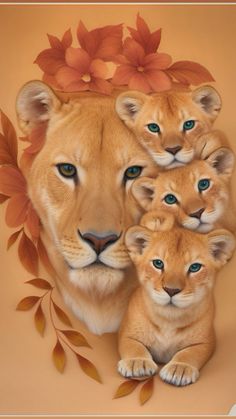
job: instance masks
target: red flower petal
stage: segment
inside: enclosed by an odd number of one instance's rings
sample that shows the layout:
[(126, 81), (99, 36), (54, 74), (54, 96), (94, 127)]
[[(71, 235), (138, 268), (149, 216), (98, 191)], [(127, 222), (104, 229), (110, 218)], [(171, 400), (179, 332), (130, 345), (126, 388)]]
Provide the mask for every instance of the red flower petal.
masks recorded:
[(197, 63), (189, 61), (181, 61), (174, 63), (172, 66), (167, 69), (167, 71), (170, 76), (175, 78), (179, 82), (184, 84), (188, 84), (197, 85), (205, 82), (214, 81), (213, 77), (207, 69), (201, 65)]
[(93, 60), (90, 66), (90, 73), (96, 78), (106, 79), (108, 71), (107, 66), (104, 61), (103, 61), (99, 59), (94, 59), (96, 60)]
[(80, 48), (73, 48), (71, 47), (66, 50), (66, 54), (65, 56), (66, 62), (69, 66), (83, 74), (88, 72), (91, 61), (91, 59), (88, 54), (87, 52)]
[(163, 72), (164, 71), (153, 70), (152, 71), (146, 72), (145, 75), (148, 82), (154, 92), (169, 90), (170, 89), (172, 85), (170, 77)]
[(136, 42), (134, 40), (130, 39), (126, 39), (125, 43), (124, 44), (124, 50), (123, 52), (125, 56), (129, 61), (132, 65), (137, 66), (142, 66), (144, 61), (145, 55), (144, 49)]
[(55, 88), (60, 90), (62, 87), (57, 81), (55, 75), (51, 75), (44, 73), (43, 78), (42, 76), (42, 81), (43, 81), (49, 85)]
[(57, 72), (55, 77), (56, 77), (57, 82), (61, 85), (63, 89), (65, 89), (72, 83), (79, 82), (81, 79), (81, 75), (83, 75), (76, 70), (70, 67), (66, 66), (64, 66)]
[(80, 80), (69, 83), (65, 88), (64, 86), (64, 91), (67, 92), (87, 91), (90, 90), (89, 85), (90, 84)]
[(51, 74), (49, 75), (54, 75), (58, 69), (64, 65), (65, 65), (65, 54), (63, 50), (57, 49), (47, 49), (43, 51), (37, 56), (37, 57), (34, 63), (38, 64), (41, 69), (42, 70), (46, 73)]
[(72, 38), (71, 29), (68, 29), (64, 34), (62, 38), (62, 41), (61, 42), (64, 49), (66, 49), (70, 47), (72, 43)]
[(26, 182), (20, 170), (10, 167), (4, 167), (0, 168), (0, 189), (2, 193), (8, 196), (12, 196), (16, 194), (22, 193), (26, 193)]
[(129, 88), (132, 90), (137, 90), (141, 91), (145, 93), (149, 93), (151, 90), (151, 89), (143, 73), (137, 72), (137, 73), (133, 75), (129, 83)]
[(26, 218), (29, 201), (28, 197), (24, 194), (16, 194), (15, 196), (11, 197), (8, 203), (6, 211), (6, 222), (9, 227), (17, 227), (23, 224), (24, 223)]
[(111, 95), (112, 88), (112, 84), (107, 81), (102, 79), (96, 78), (97, 79), (93, 79), (93, 80), (89, 85), (89, 90), (94, 91), (105, 94), (109, 95), (110, 93)]
[(133, 66), (129, 65), (122, 65), (117, 68), (115, 73), (112, 79), (112, 83), (116, 84), (117, 85), (128, 85), (129, 82), (131, 78), (136, 72)]
[(151, 54), (148, 54), (144, 59), (144, 64), (145, 70), (153, 70), (151, 69), (159, 70), (166, 69), (170, 65), (172, 60), (170, 56), (170, 55), (163, 53), (155, 53)]

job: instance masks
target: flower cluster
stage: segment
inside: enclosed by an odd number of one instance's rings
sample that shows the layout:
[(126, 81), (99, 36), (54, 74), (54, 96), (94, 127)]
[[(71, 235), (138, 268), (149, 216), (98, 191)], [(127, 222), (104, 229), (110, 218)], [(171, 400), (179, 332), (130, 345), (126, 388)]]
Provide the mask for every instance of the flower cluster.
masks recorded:
[(136, 28), (127, 27), (130, 35), (123, 40), (123, 28), (122, 24), (106, 26), (89, 31), (80, 21), (77, 31), (77, 39), (79, 47), (72, 47), (72, 35), (70, 29), (66, 31), (61, 40), (54, 36), (48, 35), (49, 42), (51, 48), (42, 51), (37, 57), (35, 61), (44, 72), (43, 80), (53, 87), (66, 92), (81, 91), (93, 91), (105, 94), (110, 94), (114, 88), (127, 88), (148, 93), (167, 90), (176, 85), (181, 86), (197, 85), (204, 82), (214, 81), (213, 77), (206, 68), (199, 64), (191, 61), (181, 61), (173, 63), (170, 55), (159, 51), (161, 36), (161, 29), (151, 32), (144, 19), (137, 15)]

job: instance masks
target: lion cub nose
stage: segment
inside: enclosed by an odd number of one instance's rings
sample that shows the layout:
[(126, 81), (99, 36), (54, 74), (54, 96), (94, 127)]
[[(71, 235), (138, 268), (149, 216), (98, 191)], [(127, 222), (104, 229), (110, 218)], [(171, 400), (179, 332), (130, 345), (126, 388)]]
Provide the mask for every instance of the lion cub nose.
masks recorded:
[(195, 212), (190, 214), (190, 216), (195, 218), (200, 219), (203, 212), (204, 212), (205, 208), (202, 208), (200, 209)]
[(176, 147), (166, 148), (165, 149), (166, 151), (174, 155), (178, 153), (177, 152), (181, 150), (183, 148), (180, 146), (174, 146)]
[(172, 297), (177, 294), (181, 292), (181, 289), (173, 288), (163, 287), (163, 288), (167, 293), (170, 297)]
[(79, 232), (80, 237), (92, 247), (92, 248), (96, 253), (98, 255), (103, 251), (109, 246), (116, 242), (119, 238), (119, 237), (121, 237), (116, 234), (102, 235), (94, 234), (89, 232), (82, 234)]

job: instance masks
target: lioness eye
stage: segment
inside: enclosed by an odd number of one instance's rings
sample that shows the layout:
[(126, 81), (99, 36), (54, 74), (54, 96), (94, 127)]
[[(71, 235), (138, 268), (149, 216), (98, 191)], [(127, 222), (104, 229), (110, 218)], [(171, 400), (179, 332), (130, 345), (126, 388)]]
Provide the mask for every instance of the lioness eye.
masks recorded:
[(141, 173), (143, 168), (140, 166), (132, 166), (128, 168), (127, 168), (124, 174), (124, 178), (125, 180), (129, 180), (137, 178)]
[(169, 194), (165, 196), (164, 200), (168, 205), (172, 205), (178, 202), (177, 198), (172, 194)]
[(210, 184), (210, 180), (208, 179), (201, 179), (198, 183), (198, 188), (200, 192), (205, 190), (209, 188)]
[(158, 133), (160, 132), (160, 128), (158, 124), (154, 123), (151, 123), (147, 125), (148, 130), (153, 133)]
[(153, 264), (155, 268), (162, 270), (164, 269), (164, 263), (163, 261), (159, 259), (156, 259), (152, 261)]
[(188, 120), (184, 122), (183, 126), (183, 130), (185, 131), (193, 129), (195, 125), (195, 121), (193, 120)]
[(74, 178), (76, 176), (77, 172), (76, 167), (73, 165), (69, 163), (59, 163), (61, 164), (57, 164), (57, 168), (59, 172), (63, 177), (68, 178)]
[(202, 265), (203, 264), (198, 263), (195, 263), (191, 264), (188, 270), (189, 273), (195, 273), (199, 271), (201, 269)]

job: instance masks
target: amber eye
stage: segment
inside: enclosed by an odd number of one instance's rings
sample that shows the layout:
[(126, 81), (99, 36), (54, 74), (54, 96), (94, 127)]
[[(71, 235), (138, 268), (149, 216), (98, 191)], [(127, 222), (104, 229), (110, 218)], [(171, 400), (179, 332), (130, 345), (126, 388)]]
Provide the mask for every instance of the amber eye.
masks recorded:
[(128, 168), (127, 169), (124, 174), (124, 176), (125, 180), (129, 180), (137, 178), (141, 173), (143, 168), (140, 166), (132, 166)]
[(61, 164), (57, 164), (57, 168), (59, 172), (63, 177), (68, 178), (74, 178), (76, 176), (77, 172), (76, 167), (73, 165), (69, 163), (59, 163)]

